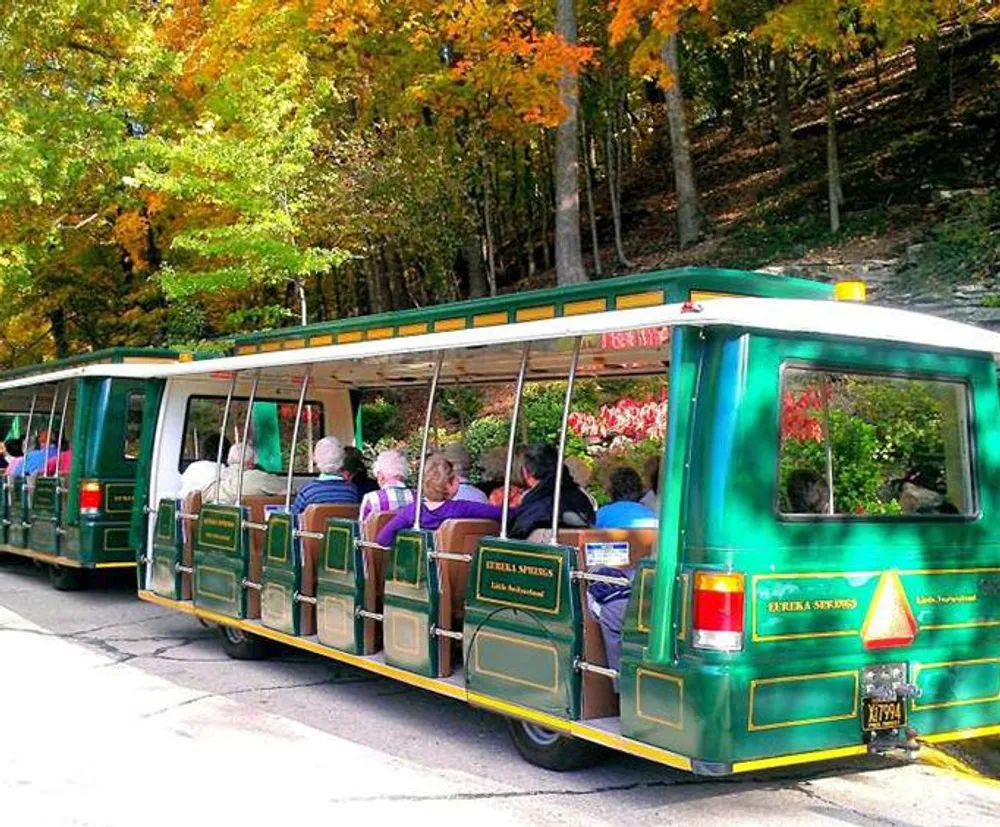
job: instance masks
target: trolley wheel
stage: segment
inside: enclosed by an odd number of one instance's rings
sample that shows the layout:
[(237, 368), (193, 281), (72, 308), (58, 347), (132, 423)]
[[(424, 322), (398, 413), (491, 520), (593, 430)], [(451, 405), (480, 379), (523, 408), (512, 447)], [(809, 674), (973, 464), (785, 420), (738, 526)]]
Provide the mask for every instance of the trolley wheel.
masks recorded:
[(83, 589), (86, 585), (86, 572), (82, 569), (64, 566), (54, 563), (49, 565), (48, 570), (50, 584), (57, 590), (62, 591), (73, 591)]
[(260, 660), (266, 658), (270, 653), (268, 642), (258, 636), (248, 633), (241, 629), (226, 625), (219, 625), (218, 630), (220, 639), (223, 650), (230, 658), (238, 660)]
[(606, 751), (594, 744), (574, 738), (523, 720), (507, 719), (510, 736), (519, 754), (527, 761), (536, 766), (559, 772), (580, 769), (596, 764), (606, 757)]

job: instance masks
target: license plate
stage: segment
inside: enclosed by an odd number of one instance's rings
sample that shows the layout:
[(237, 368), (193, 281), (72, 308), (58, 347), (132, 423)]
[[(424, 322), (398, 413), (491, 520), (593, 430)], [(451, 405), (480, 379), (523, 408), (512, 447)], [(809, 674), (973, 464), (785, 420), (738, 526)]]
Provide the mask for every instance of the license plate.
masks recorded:
[(886, 700), (873, 698), (863, 698), (862, 712), (863, 716), (863, 731), (881, 731), (901, 728), (906, 722), (906, 716), (905, 699)]

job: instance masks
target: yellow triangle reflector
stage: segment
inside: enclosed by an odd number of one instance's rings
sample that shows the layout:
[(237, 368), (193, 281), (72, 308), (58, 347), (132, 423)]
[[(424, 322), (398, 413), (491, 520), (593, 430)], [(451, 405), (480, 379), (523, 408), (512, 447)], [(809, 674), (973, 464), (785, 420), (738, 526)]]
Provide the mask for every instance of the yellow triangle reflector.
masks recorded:
[(861, 632), (864, 647), (870, 650), (910, 645), (915, 638), (918, 626), (897, 571), (885, 571), (881, 576)]

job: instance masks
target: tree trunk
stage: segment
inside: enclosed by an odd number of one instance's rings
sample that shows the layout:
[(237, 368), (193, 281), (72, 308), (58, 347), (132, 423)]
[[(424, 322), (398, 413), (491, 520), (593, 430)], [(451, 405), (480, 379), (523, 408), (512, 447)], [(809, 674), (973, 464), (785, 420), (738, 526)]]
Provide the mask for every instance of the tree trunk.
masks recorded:
[(609, 198), (611, 203), (615, 246), (618, 263), (622, 266), (627, 267), (631, 265), (624, 253), (621, 226), (621, 216), (620, 199), (621, 195), (620, 182), (621, 165), (619, 162), (621, 151), (614, 139), (612, 118), (610, 110), (608, 114), (606, 134), (606, 149), (607, 177), (609, 188)]
[[(730, 97), (730, 132), (735, 135), (742, 134), (745, 130), (746, 115), (744, 101), (744, 94), (746, 86), (746, 55), (742, 44), (738, 41), (733, 44), (730, 54), (730, 74), (732, 79)], [(679, 86), (680, 80), (678, 75), (676, 81)]]
[(465, 264), (469, 269), (469, 299), (477, 299), (489, 294), (490, 288), (486, 281), (486, 274), (483, 270), (483, 248), (479, 233), (470, 233), (465, 242)]
[(490, 194), (488, 180), (484, 175), (483, 199), (485, 238), (485, 256), (487, 263), (487, 278), (490, 295), (495, 295), (497, 287), (495, 249), (493, 222), (490, 203)]
[(542, 136), (541, 145), (542, 164), (539, 190), (541, 194), (541, 239), (543, 251), (543, 265), (545, 272), (551, 268), (551, 254), (548, 239), (550, 206), (554, 201), (554, 190), (552, 186), (551, 175), (553, 167), (547, 134)]
[(939, 64), (938, 37), (935, 35), (929, 38), (918, 39), (914, 44), (916, 65), (916, 79), (919, 91), (926, 93), (936, 80)]
[(593, 192), (591, 156), (591, 141), (586, 129), (586, 118), (581, 120), (581, 133), (583, 148), (587, 205), (591, 235), (594, 271), (597, 276), (602, 276), (601, 250), (600, 252), (597, 224), (593, 198)]
[(372, 314), (384, 312), (390, 308), (387, 298), (388, 287), (383, 273), (381, 273), (373, 250), (370, 247), (365, 266), (365, 271), (369, 308)]
[(56, 307), (48, 313), (51, 327), (51, 334), (53, 338), (55, 346), (57, 358), (67, 358), (70, 354), (65, 313), (62, 307)]
[(832, 60), (827, 60), (827, 155), (828, 177), (828, 194), (831, 232), (835, 234), (840, 232), (841, 226), (840, 209), (844, 201), (840, 173), (836, 124), (836, 92), (835, 83), (836, 77), (835, 70)]
[(663, 47), (662, 57), (671, 75), (671, 84), (665, 92), (677, 202), (679, 241), (682, 248), (694, 243), (702, 234), (703, 220), (694, 176), (681, 88), (677, 36), (672, 33)]
[(781, 50), (775, 54), (776, 97), (775, 101), (781, 163), (784, 174), (788, 174), (794, 162), (794, 141), (792, 133), (791, 112), (789, 93), (789, 60), (787, 51)]
[[(579, 149), (578, 126), (579, 112), (578, 81), (576, 71), (566, 71), (559, 82), (560, 100), (568, 112), (557, 128), (556, 141), (556, 235), (555, 239), (557, 283), (561, 285), (584, 282), (587, 278), (582, 259), (579, 194)], [(575, 0), (558, 0), (556, 30), (567, 44), (577, 44)]]

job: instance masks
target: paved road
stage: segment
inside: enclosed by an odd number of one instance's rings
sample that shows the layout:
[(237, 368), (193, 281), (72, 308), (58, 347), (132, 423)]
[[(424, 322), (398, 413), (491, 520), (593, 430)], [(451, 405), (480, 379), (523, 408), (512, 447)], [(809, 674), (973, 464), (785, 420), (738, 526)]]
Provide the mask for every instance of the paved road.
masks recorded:
[(512, 751), (501, 721), (489, 714), (304, 653), (289, 651), (270, 661), (232, 662), (221, 653), (214, 635), (191, 618), (136, 600), (129, 580), (120, 576), (84, 593), (56, 593), (30, 562), (0, 557), (0, 687), (0, 810), (3, 824), (115, 827), (226, 823), (246, 826), (320, 822), (331, 815), (406, 820), (447, 817), (454, 823), (555, 825), (658, 824), (982, 825), (998, 821), (1000, 790), (924, 766), (862, 760), (725, 781), (705, 781), (625, 756), (613, 756), (600, 768), (556, 775), (528, 766)]

